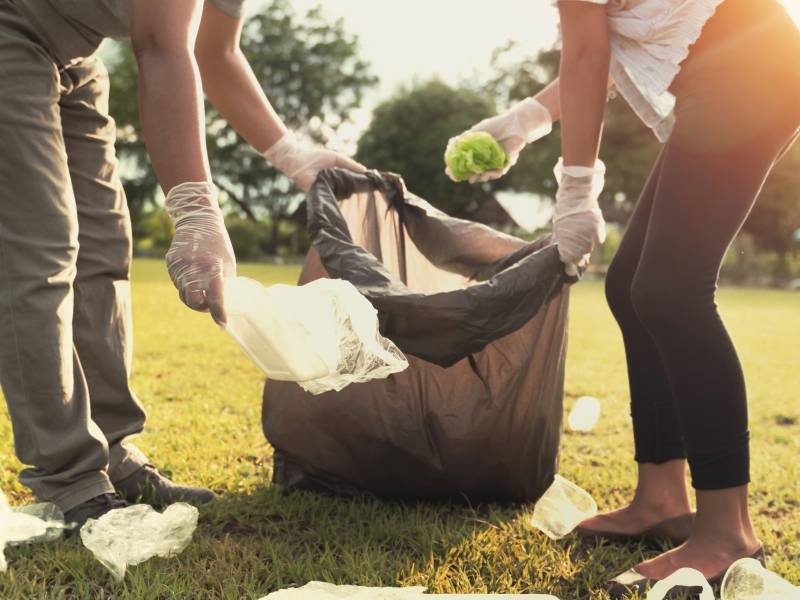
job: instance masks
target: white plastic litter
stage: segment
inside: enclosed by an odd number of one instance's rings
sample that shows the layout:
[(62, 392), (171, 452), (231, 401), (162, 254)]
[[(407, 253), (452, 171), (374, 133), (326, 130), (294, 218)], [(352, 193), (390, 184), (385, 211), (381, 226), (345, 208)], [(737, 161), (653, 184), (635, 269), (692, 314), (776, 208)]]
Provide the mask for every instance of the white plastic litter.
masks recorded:
[(582, 521), (596, 515), (598, 510), (597, 504), (588, 492), (557, 474), (554, 482), (536, 504), (529, 522), (534, 527), (540, 530), (550, 538), (556, 540), (563, 538), (573, 531)]
[(776, 574), (764, 568), (760, 562), (751, 558), (745, 558), (733, 563), (726, 574), (721, 587), (722, 600), (800, 600), (800, 587), (794, 586)]
[(317, 581), (313, 581), (301, 587), (285, 589), (274, 592), (259, 600), (330, 600), (335, 599), (358, 600), (421, 600), (443, 598), (455, 600), (559, 600), (555, 596), (536, 594), (514, 594), (510, 595), (488, 594), (441, 594), (426, 595), (424, 587), (408, 587), (404, 588), (388, 587), (363, 587), (348, 585), (336, 585)]
[(137, 565), (155, 556), (168, 557), (176, 555), (183, 551), (190, 542), (198, 521), (198, 509), (185, 503), (177, 503), (170, 506), (160, 515), (152, 507), (140, 504), (110, 511), (96, 520), (90, 518), (80, 530), (80, 536), (83, 543), (106, 568), (119, 580), (123, 580), (128, 566)]
[(567, 419), (569, 428), (573, 431), (580, 432), (588, 432), (593, 430), (599, 420), (601, 413), (601, 405), (599, 399), (589, 396), (583, 396), (577, 399)]
[(331, 279), (320, 279), (303, 286), (276, 285), (266, 288), (256, 281), (245, 278), (229, 278), (225, 283), (226, 329), (253, 361), (272, 379), (297, 382), (304, 389), (313, 394), (342, 389), (351, 383), (385, 378), (408, 367), (408, 362), (400, 350), (389, 340), (379, 335), (376, 309), (347, 281)]
[(54, 504), (37, 504), (14, 508), (10, 507), (4, 494), (0, 490), (0, 572), (5, 572), (8, 566), (4, 554), (5, 546), (51, 541), (59, 538), (65, 528), (63, 513)]
[(691, 568), (681, 568), (668, 577), (658, 582), (651, 588), (646, 597), (646, 600), (663, 600), (672, 589), (677, 586), (696, 588), (701, 588), (699, 600), (715, 600), (713, 590), (703, 574), (696, 570)]

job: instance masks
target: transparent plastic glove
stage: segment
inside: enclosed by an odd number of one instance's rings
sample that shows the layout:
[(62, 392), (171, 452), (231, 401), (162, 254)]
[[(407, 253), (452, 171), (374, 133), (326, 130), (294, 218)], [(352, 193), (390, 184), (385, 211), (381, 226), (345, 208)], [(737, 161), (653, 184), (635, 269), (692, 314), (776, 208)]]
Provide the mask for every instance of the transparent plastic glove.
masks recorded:
[(167, 211), (175, 226), (175, 234), (166, 257), (168, 271), (182, 301), (193, 310), (209, 311), (218, 324), (225, 324), (223, 285), (224, 278), (235, 276), (236, 262), (233, 250), (217, 200), (217, 188), (210, 182), (188, 182), (174, 187), (168, 194), (166, 200)]
[(366, 168), (357, 162), (345, 156), (330, 150), (308, 146), (300, 142), (291, 132), (287, 132), (284, 136), (262, 155), (266, 160), (293, 180), (298, 187), (305, 192), (309, 191), (319, 172), (326, 168), (337, 167), (360, 173), (366, 172)]
[[(507, 173), (518, 161), (520, 153), (525, 146), (549, 134), (552, 130), (552, 118), (549, 112), (543, 105), (533, 98), (529, 98), (520, 102), (504, 113), (500, 115), (483, 120), (464, 133), (451, 139), (449, 143), (453, 143), (466, 134), (479, 131), (489, 133), (499, 142), (508, 155), (508, 163), (503, 169), (490, 171), (471, 177), (470, 183), (484, 182), (498, 179)], [(455, 181), (453, 175), (446, 169), (447, 175)]]
[(585, 167), (563, 166), (563, 159), (559, 159), (554, 171), (559, 187), (556, 197), (556, 205), (553, 219), (554, 241), (558, 244), (560, 257), (567, 267), (567, 273), (572, 276), (577, 275), (579, 268), (588, 264), (590, 253), (605, 241), (606, 231), (604, 219), (597, 200), (604, 186), (605, 165), (598, 159), (594, 167)]

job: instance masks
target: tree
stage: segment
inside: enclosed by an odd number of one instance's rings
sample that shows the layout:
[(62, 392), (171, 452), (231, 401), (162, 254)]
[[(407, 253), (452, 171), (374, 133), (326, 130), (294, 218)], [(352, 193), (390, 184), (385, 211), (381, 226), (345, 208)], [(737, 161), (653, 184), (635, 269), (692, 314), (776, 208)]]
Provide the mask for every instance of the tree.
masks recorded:
[(479, 201), (491, 197), (490, 186), (475, 186), (465, 183), (454, 183), (444, 173), (444, 153), (448, 140), (493, 113), (493, 106), (486, 98), (471, 90), (453, 88), (438, 80), (432, 80), (425, 83), (400, 90), (390, 99), (376, 107), (371, 123), (359, 141), (356, 159), (370, 167), (402, 174), (410, 191), (427, 199), (450, 214), (464, 216)]
[[(244, 27), (241, 45), (261, 85), (289, 128), (319, 143), (326, 143), (359, 105), (366, 90), (377, 82), (367, 63), (360, 58), (357, 38), (345, 32), (343, 20), (328, 22), (319, 7), (300, 16), (293, 10), (288, 0), (270, 0)], [(277, 249), (279, 226), (303, 197), (287, 178), (271, 167), (239, 136), (232, 130), (213, 107), (207, 106), (207, 122), (209, 159), (215, 180), (231, 208), (247, 219), (256, 220), (268, 217), (272, 224), (271, 252)], [(118, 151), (126, 166), (126, 186), (131, 206), (139, 210), (153, 200), (157, 187), (142, 141), (136, 102), (136, 65), (130, 49), (125, 45), (111, 62), (112, 84), (111, 110), (120, 131)]]

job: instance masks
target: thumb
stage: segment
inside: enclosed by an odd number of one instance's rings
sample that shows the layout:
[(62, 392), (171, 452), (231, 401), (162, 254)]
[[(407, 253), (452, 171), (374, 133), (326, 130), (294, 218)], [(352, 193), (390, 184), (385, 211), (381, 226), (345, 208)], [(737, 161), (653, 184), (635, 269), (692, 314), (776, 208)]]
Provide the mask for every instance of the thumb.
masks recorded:
[(366, 167), (358, 162), (347, 157), (342, 155), (337, 155), (335, 166), (351, 171), (358, 173), (363, 173), (367, 171)]

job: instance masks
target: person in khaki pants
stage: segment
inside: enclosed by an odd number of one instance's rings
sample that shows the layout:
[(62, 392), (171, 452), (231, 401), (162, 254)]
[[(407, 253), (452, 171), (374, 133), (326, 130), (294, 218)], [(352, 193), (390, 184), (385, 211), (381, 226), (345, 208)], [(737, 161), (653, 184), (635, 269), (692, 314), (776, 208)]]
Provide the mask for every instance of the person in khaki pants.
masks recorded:
[(0, 380), (12, 422), (17, 454), (26, 467), (20, 478), (40, 500), (56, 502), (76, 525), (130, 502), (143, 500), (158, 506), (181, 500), (201, 504), (214, 500), (212, 491), (172, 483), (129, 441), (145, 427), (145, 411), (128, 384), (131, 362), (131, 306), (130, 297), (131, 225), (114, 149), (115, 126), (108, 112), (109, 76), (96, 51), (104, 37), (131, 37), (139, 64), (142, 131), (177, 231), (167, 258), (168, 270), (184, 302), (194, 309), (210, 311), (217, 322), (225, 322), (221, 279), (235, 273), (235, 261), (211, 180), (204, 141), (201, 78), (208, 97), (252, 145), (303, 189), (308, 189), (321, 168), (333, 166), (362, 170), (362, 166), (330, 151), (302, 146), (285, 128), (267, 100), (239, 48), (243, 0), (97, 0), (0, 0), (0, 351)]

